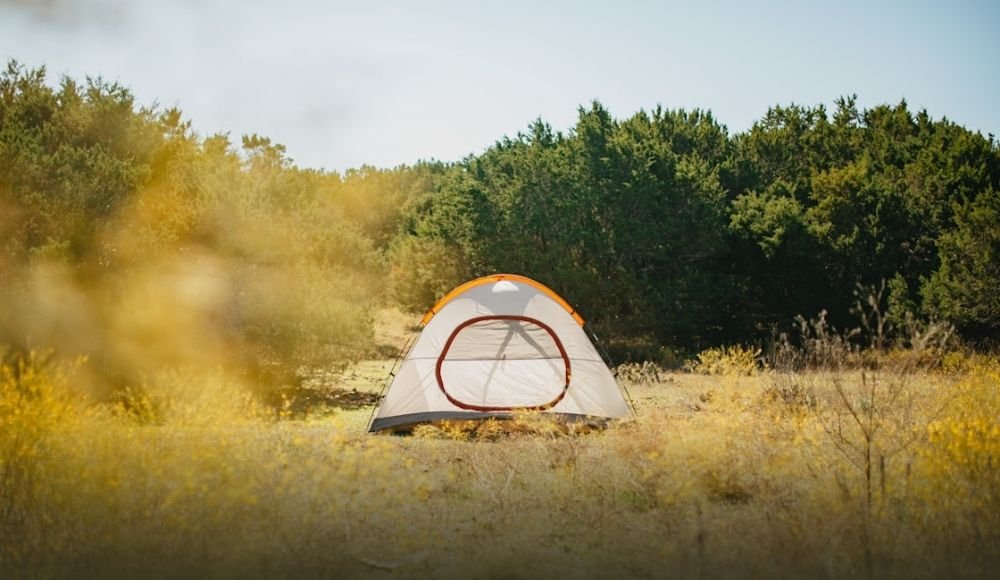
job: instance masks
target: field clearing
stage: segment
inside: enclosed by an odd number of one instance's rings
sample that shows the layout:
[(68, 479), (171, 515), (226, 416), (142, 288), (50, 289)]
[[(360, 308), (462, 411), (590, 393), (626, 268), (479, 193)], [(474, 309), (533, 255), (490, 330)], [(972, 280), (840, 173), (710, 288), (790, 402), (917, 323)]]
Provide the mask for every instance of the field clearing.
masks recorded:
[[(995, 410), (1000, 373), (995, 360), (981, 367), (915, 377), (913, 413), (925, 413), (945, 390), (962, 396), (948, 398), (947, 415), (969, 419), (948, 426), (949, 439), (935, 439), (935, 424), (911, 416), (921, 440), (890, 455), (891, 439), (882, 439), (872, 499), (864, 473), (841, 448), (859, 441), (833, 438), (821, 424), (824, 388), (856, 378), (853, 373), (803, 373), (795, 375), (715, 376), (675, 373), (628, 384), (639, 415), (601, 432), (567, 434), (530, 415), (506, 424), (503, 434), (492, 422), (479, 428), (475, 437), (458, 428), (420, 428), (410, 437), (365, 435), (370, 408), (319, 413), (306, 419), (188, 414), (154, 425), (106, 414), (38, 409), (35, 424), (49, 413), (52, 422), (29, 453), (19, 456), (7, 431), (2, 556), (4, 577), (249, 576), (528, 578), (547, 575), (570, 578), (819, 576), (824, 577), (987, 577), (1000, 561), (997, 460), (1000, 431), (990, 415), (981, 437), (966, 436), (975, 425), (966, 412)], [(369, 361), (342, 373), (341, 388), (375, 391), (389, 361)], [(789, 380), (821, 396), (814, 408), (781, 399)]]

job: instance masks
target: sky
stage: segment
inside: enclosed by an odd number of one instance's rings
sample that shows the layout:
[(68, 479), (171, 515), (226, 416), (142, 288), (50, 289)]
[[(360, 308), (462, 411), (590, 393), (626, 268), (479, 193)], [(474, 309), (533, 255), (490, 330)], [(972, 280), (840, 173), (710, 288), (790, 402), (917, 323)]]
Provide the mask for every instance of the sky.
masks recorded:
[(775, 104), (831, 105), (838, 96), (856, 94), (862, 107), (901, 101), (985, 134), (1000, 134), (1000, 1), (927, 2), (878, 0), (735, 2), (698, 1), (482, 1), (156, 0), (0, 0), (0, 59), (15, 59), (28, 67), (46, 66), (54, 85), (61, 75), (101, 77), (130, 87), (140, 103), (179, 107), (200, 134), (229, 133), (236, 143), (242, 134), (258, 133), (282, 144), (298, 166), (340, 171), (365, 164), (386, 168), (428, 159), (453, 161), (481, 152), (505, 135), (514, 136), (539, 117), (561, 131), (572, 129), (579, 107), (597, 99), (619, 119), (652, 107), (709, 109), (732, 132), (744, 131)]

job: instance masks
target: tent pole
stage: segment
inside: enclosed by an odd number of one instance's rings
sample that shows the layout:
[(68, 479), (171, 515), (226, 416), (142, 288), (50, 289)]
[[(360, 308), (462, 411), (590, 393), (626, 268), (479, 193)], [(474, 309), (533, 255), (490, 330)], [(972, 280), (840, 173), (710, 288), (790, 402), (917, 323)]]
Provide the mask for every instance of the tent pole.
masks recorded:
[(405, 357), (413, 343), (415, 338), (422, 329), (422, 327), (417, 330), (412, 331), (404, 342), (397, 355), (384, 381), (375, 404), (372, 408), (365, 430), (366, 433), (370, 431), (376, 412), (381, 405), (381, 401), (397, 370), (401, 360)]
[(604, 360), (605, 364), (611, 369), (613, 369), (613, 374), (615, 381), (625, 393), (627, 401), (634, 418), (638, 419), (638, 415), (636, 409), (633, 399), (627, 387), (624, 383), (617, 380), (618, 376), (618, 371), (604, 345), (597, 336), (590, 328), (589, 324), (583, 326), (584, 331), (590, 338), (597, 348), (600, 355)]

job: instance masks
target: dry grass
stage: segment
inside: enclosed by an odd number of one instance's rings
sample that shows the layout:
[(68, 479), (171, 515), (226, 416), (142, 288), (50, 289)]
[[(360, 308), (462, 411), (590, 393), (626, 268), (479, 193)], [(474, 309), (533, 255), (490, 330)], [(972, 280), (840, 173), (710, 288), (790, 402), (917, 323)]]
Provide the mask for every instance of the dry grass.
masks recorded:
[[(943, 370), (906, 376), (906, 420), (886, 422), (874, 441), (877, 457), (872, 489), (850, 450), (866, 439), (846, 422), (837, 426), (839, 392), (854, 393), (866, 385), (859, 370), (725, 376), (665, 373), (630, 386), (639, 416), (600, 432), (569, 434), (526, 416), (514, 432), (500, 434), (487, 425), (474, 440), (458, 430), (424, 428), (411, 438), (364, 435), (369, 408), (292, 421), (257, 412), (219, 381), (202, 380), (199, 397), (158, 403), (165, 410), (154, 423), (121, 406), (82, 404), (71, 394), (74, 369), (35, 362), (19, 370), (8, 366), (1, 378), (0, 444), (3, 454), (0, 577), (251, 576), (528, 578), (532, 577), (988, 577), (1000, 562), (1000, 394), (1000, 363), (992, 359), (956, 357)], [(338, 379), (360, 390), (376, 390), (385, 362), (371, 362), (348, 371)], [(898, 379), (885, 370), (876, 378), (889, 384)]]

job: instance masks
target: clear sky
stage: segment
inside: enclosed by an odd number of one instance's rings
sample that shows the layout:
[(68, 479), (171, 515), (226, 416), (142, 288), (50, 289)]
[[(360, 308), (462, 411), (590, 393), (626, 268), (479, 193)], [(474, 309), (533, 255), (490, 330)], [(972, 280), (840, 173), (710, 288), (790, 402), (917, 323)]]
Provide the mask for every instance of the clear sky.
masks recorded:
[(141, 102), (180, 107), (200, 133), (259, 133), (287, 146), (289, 156), (300, 166), (340, 170), (361, 165), (392, 166), (424, 159), (456, 160), (484, 149), (504, 135), (514, 135), (539, 116), (561, 131), (574, 125), (577, 107), (597, 98), (618, 118), (656, 106), (710, 109), (732, 131), (745, 130), (773, 104), (829, 104), (840, 95), (857, 93), (862, 106), (906, 100), (912, 107), (986, 133), (1000, 134), (1000, 1), (695, 2), (651, 1), (452, 1), (168, 0), (0, 0), (0, 57), (16, 59), (29, 66), (47, 65), (55, 83), (59, 74), (100, 76), (129, 86)]

